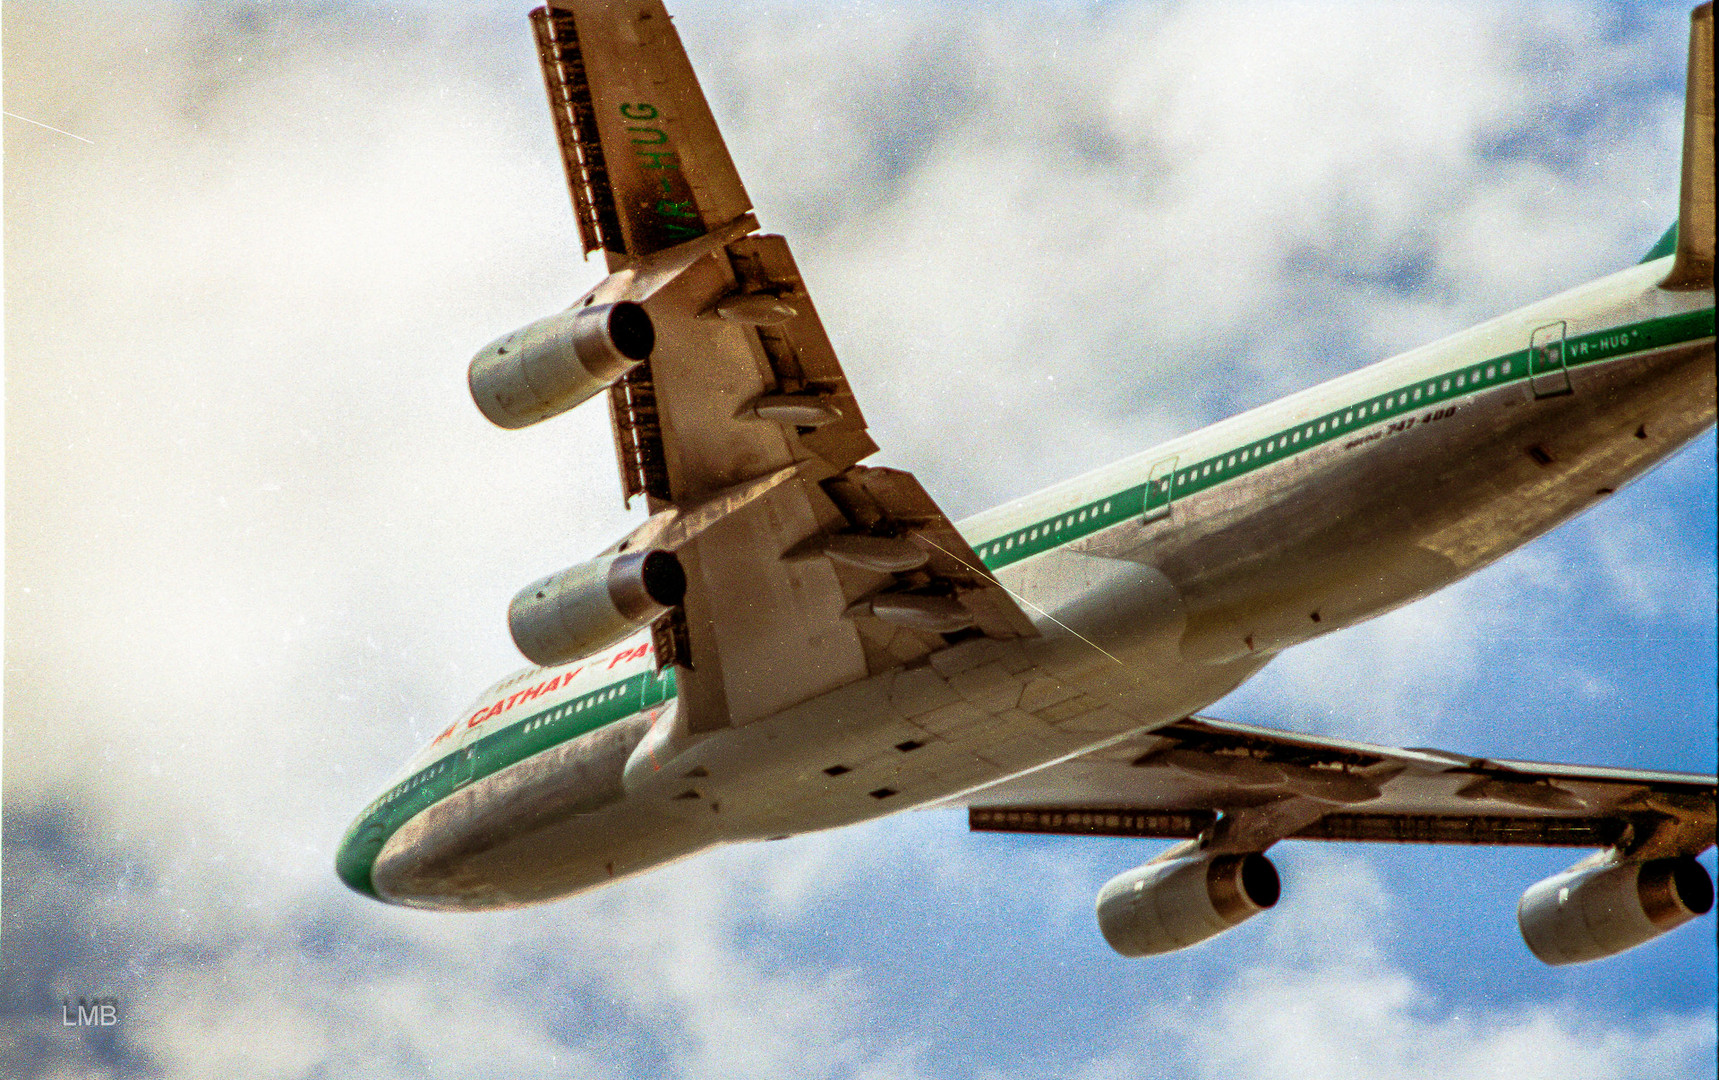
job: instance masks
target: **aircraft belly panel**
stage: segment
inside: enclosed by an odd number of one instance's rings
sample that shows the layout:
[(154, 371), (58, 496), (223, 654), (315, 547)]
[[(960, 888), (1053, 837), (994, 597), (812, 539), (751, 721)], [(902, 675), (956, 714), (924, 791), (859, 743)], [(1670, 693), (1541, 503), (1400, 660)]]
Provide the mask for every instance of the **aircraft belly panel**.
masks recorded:
[[(459, 789), (402, 824), (382, 847), (371, 872), (378, 894), (394, 902), (428, 908), (473, 909), (514, 906), (562, 895), (609, 880), (603, 864), (613, 862), (627, 835), (616, 811), (624, 806), (621, 769), (649, 726), (650, 714), (643, 714), (593, 730)], [(531, 838), (547, 829), (557, 830), (557, 843), (547, 844)]]
[(837, 827), (936, 801), (1103, 745), (1130, 732), (1173, 722), (1238, 685), (1264, 661), (1221, 667), (1192, 667), (1175, 661), (1173, 636), (1148, 677), (1099, 658), (1118, 675), (1111, 681), (1093, 677), (1086, 645), (1050, 636), (1015, 641), (971, 640), (933, 655), (929, 664), (873, 676), (693, 746), (661, 767), (664, 774), (701, 776), (697, 786), (706, 803), (719, 807), (723, 840), (760, 839)]

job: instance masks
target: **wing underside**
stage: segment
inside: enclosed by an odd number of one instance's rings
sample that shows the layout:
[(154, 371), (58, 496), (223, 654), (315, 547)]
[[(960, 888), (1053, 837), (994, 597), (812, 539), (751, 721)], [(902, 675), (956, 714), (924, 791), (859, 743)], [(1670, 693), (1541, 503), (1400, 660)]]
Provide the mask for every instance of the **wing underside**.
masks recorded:
[(1715, 843), (1715, 778), (1697, 775), (1474, 758), (1435, 750), (1401, 749), (1307, 736), (1206, 718), (1191, 718), (976, 792), (962, 799), (974, 831), (1196, 839), (1215, 850), (1256, 851), (1283, 839), (1611, 848), (1637, 859), (1696, 854)]
[[(692, 731), (746, 723), (862, 678), (914, 662), (964, 636), (1015, 638), (1037, 632), (910, 473), (858, 464), (877, 449), (785, 239), (758, 233), (751, 205), (661, 0), (582, 0), (540, 8), (531, 17), (584, 250), (603, 252), (612, 276), (591, 295), (594, 301), (628, 300), (643, 304), (655, 327), (655, 351), (610, 388), (610, 407), (624, 497), (644, 497), (655, 521), (700, 519), (673, 548), (689, 579), (684, 605), (654, 627), (659, 661), (679, 666), (680, 706)], [(659, 523), (625, 542), (657, 542), (675, 530)]]

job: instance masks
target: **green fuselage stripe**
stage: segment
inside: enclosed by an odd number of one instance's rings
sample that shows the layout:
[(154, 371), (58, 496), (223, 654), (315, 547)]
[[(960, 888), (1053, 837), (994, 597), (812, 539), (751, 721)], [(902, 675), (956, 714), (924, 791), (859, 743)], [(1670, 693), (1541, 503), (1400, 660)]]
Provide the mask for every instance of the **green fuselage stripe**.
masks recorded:
[(387, 838), (418, 813), (465, 786), (555, 746), (659, 704), (676, 695), (673, 669), (657, 673), (646, 671), (564, 701), (505, 726), (436, 761), (390, 789), (369, 806), (344, 839), (336, 859), (338, 876), (355, 890), (375, 896), (371, 872), (376, 857)]
[[(974, 541), (974, 549), (989, 569), (1001, 568), (1269, 466), (1329, 442), (1345, 439), (1383, 422), (1432, 411), (1445, 402), (1533, 377), (1555, 377), (1560, 365), (1538, 357), (1530, 373), (1530, 350), (1525, 349), (1446, 372), (1378, 395), (1192, 463), (1177, 462), (1175, 471), (1010, 532)], [(1714, 309), (1709, 308), (1563, 339), (1562, 367), (1568, 369), (1714, 335)]]
[[(1006, 566), (1331, 442), (1390, 420), (1437, 407), (1442, 403), (1529, 378), (1530, 351), (1525, 349), (1421, 380), (1187, 465), (1174, 471), (1015, 531), (975, 543), (974, 548), (989, 569)], [(661, 673), (643, 672), (557, 704), (508, 725), (435, 762), (389, 790), (369, 806), (344, 838), (335, 861), (340, 878), (355, 890), (375, 897), (371, 868), (385, 841), (412, 817), (461, 788), (559, 744), (672, 699), (677, 693), (672, 669)], [(1710, 308), (1564, 339), (1562, 367), (1573, 368), (1714, 335), (1715, 311)], [(1555, 375), (1557, 368), (1537, 365), (1531, 375)], [(1152, 507), (1147, 506), (1148, 489), (1153, 486)]]

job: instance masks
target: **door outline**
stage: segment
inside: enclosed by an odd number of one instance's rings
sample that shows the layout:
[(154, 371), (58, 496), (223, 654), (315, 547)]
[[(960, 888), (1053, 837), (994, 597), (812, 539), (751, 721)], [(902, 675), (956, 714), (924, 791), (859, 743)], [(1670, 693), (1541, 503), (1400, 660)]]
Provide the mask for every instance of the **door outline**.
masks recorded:
[(452, 790), (460, 790), (472, 781), (475, 770), (475, 754), (477, 738), (470, 738), (454, 753), (452, 765), (454, 772)]
[(1559, 321), (1538, 327), (1532, 332), (1528, 355), (1530, 382), (1535, 398), (1543, 398), (1573, 393), (1567, 370), (1566, 321)]
[(1143, 523), (1164, 519), (1171, 515), (1175, 492), (1175, 474), (1178, 460), (1178, 456), (1171, 456), (1156, 463), (1150, 468), (1144, 491), (1142, 519)]

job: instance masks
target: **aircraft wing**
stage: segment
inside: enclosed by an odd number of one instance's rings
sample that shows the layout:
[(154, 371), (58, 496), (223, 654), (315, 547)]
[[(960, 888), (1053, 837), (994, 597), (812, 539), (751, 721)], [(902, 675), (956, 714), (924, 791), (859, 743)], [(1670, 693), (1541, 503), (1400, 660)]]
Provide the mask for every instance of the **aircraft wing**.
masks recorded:
[(659, 663), (677, 663), (680, 707), (692, 731), (743, 723), (925, 655), (959, 636), (1031, 636), (1035, 629), (909, 472), (858, 465), (877, 448), (783, 237), (758, 234), (748, 198), (661, 0), (567, 0), (531, 13), (542, 65), (585, 252), (602, 250), (617, 288), (630, 287), (650, 314), (657, 334), (651, 357), (610, 388), (611, 413), (625, 497), (645, 496), (653, 521), (625, 543), (662, 543), (671, 536), (689, 583), (683, 609), (654, 627)]
[(1391, 748), (1192, 716), (1176, 723), (968, 794), (956, 802), (967, 806), (972, 830), (1189, 839), (1205, 836), (1207, 849), (1256, 852), (1281, 839), (1618, 848), (1641, 859), (1698, 854), (1715, 843), (1715, 776), (1475, 758), (1436, 750)]

